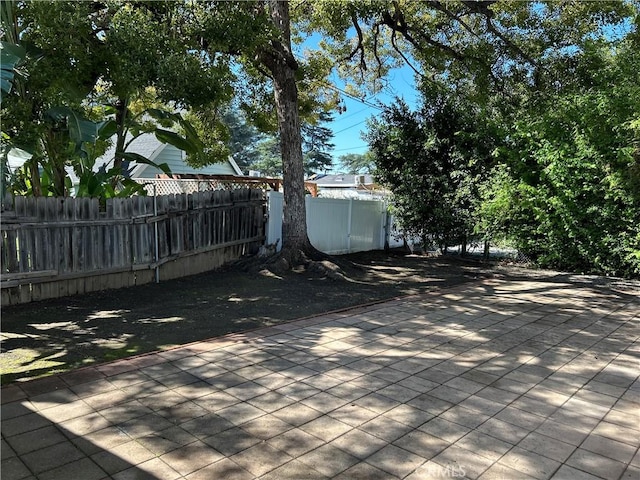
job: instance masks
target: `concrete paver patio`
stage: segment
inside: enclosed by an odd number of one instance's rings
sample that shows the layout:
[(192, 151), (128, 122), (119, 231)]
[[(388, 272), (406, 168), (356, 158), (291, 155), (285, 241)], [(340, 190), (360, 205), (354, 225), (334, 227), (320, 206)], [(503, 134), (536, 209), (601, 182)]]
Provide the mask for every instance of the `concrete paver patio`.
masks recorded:
[(487, 280), (426, 295), (405, 298), (211, 340), (2, 388), (2, 479), (119, 479), (400, 479), (461, 478), (476, 479), (640, 479), (640, 384), (638, 380), (640, 351), (640, 300), (636, 293), (563, 282)]

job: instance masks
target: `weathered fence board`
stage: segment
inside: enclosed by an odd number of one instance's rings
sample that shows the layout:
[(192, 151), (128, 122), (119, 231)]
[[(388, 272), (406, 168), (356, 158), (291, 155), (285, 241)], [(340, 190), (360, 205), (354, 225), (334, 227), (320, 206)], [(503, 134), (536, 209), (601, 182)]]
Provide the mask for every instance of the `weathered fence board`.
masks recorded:
[(80, 198), (57, 198), (5, 197), (2, 206), (0, 272), (2, 303), (6, 305), (151, 282), (157, 273), (162, 280), (198, 273), (215, 268), (243, 254), (255, 252), (263, 242), (266, 204), (263, 191), (255, 189), (198, 192), (191, 194), (107, 200), (101, 209), (98, 199)]

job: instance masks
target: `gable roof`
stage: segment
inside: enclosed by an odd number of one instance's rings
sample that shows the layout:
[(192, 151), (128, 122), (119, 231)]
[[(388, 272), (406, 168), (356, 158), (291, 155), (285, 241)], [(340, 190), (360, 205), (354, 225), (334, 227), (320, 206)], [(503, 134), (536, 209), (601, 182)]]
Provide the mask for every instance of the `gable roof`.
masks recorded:
[[(145, 133), (132, 140), (132, 135), (128, 133), (124, 143), (132, 142), (127, 146), (126, 151), (144, 156), (146, 158), (153, 161), (167, 144), (160, 142), (153, 133)], [(115, 158), (116, 144), (114, 135), (111, 139), (112, 141), (110, 146), (103, 155), (97, 158), (93, 168), (94, 172), (103, 169), (108, 170), (113, 166)], [(135, 162), (130, 162), (130, 168), (129, 173), (131, 177), (136, 178), (140, 172), (146, 168), (146, 164), (139, 164)]]
[[(163, 150), (167, 148), (177, 149), (173, 146), (162, 142), (152, 133), (144, 133), (131, 141), (132, 137), (129, 133), (126, 138), (126, 142), (132, 141), (126, 148), (127, 152), (135, 153), (143, 156), (153, 162), (156, 162)], [(115, 140), (103, 155), (96, 160), (93, 170), (97, 171), (104, 167), (107, 170), (113, 166), (115, 154)], [(142, 172), (148, 168), (154, 168), (145, 164), (141, 164), (131, 161), (128, 165), (130, 178), (137, 178), (142, 176)], [(231, 156), (226, 161), (230, 166), (236, 175), (243, 176), (242, 171)], [(196, 168), (188, 167), (189, 172), (199, 170)], [(184, 154), (181, 159), (184, 161)], [(183, 172), (174, 172), (177, 173), (185, 173)]]

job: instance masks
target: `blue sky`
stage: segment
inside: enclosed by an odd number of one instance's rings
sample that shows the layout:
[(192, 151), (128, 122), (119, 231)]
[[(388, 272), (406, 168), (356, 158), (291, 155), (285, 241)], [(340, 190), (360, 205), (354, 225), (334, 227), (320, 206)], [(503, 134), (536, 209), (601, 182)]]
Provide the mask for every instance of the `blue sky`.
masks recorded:
[[(334, 132), (333, 142), (335, 147), (332, 153), (334, 160), (333, 172), (339, 172), (337, 161), (339, 156), (350, 153), (365, 153), (369, 148), (360, 135), (367, 129), (366, 119), (380, 114), (381, 110), (375, 106), (379, 104), (388, 105), (392, 103), (395, 97), (401, 97), (411, 106), (415, 105), (418, 97), (415, 87), (414, 72), (410, 67), (405, 65), (401, 68), (391, 70), (387, 78), (387, 87), (382, 91), (376, 94), (370, 94), (362, 101), (345, 94), (341, 92), (342, 104), (347, 110), (341, 114), (334, 112), (334, 121), (326, 125)], [(306, 48), (313, 50), (317, 49), (321, 36), (317, 33), (310, 36), (303, 42), (294, 47), (297, 55), (303, 56)], [(335, 73), (330, 81), (339, 91), (344, 89), (344, 84)], [(350, 35), (355, 35), (355, 31), (351, 31)]]
[[(368, 95), (363, 102), (341, 93), (343, 103), (347, 109), (343, 114), (335, 114), (335, 120), (328, 125), (334, 132), (333, 142), (335, 146), (333, 153), (334, 159), (348, 153), (363, 153), (367, 151), (366, 142), (361, 138), (361, 134), (367, 130), (367, 119), (380, 114), (380, 109), (374, 107), (380, 103), (386, 105), (391, 104), (396, 96), (403, 98), (410, 105), (416, 105), (418, 95), (415, 89), (414, 73), (408, 65), (391, 71), (388, 78), (388, 85), (385, 90), (375, 95)], [(338, 80), (334, 78), (334, 85), (341, 89), (344, 85)]]
[[(373, 105), (380, 103), (387, 105), (391, 104), (396, 96), (403, 98), (410, 107), (415, 107), (420, 99), (415, 87), (414, 71), (406, 65), (401, 68), (395, 69), (390, 72), (388, 78), (388, 87), (383, 91), (375, 95), (368, 95), (363, 102), (341, 93), (343, 103), (347, 109), (345, 113), (339, 114), (335, 113), (335, 120), (328, 125), (332, 130), (334, 134), (333, 142), (335, 147), (332, 153), (334, 160), (333, 172), (339, 173), (338, 158), (342, 155), (350, 153), (365, 153), (368, 148), (365, 141), (361, 137), (362, 133), (366, 131), (368, 118), (378, 115), (381, 110)], [(621, 24), (612, 26), (608, 25), (603, 26), (605, 35), (610, 39), (621, 38), (635, 27), (630, 21), (626, 21)], [(306, 46), (316, 50), (320, 34), (313, 34), (304, 41), (299, 47), (300, 55)], [(333, 84), (339, 89), (344, 88), (344, 83), (334, 75)], [(355, 33), (353, 29), (348, 32), (352, 37)]]

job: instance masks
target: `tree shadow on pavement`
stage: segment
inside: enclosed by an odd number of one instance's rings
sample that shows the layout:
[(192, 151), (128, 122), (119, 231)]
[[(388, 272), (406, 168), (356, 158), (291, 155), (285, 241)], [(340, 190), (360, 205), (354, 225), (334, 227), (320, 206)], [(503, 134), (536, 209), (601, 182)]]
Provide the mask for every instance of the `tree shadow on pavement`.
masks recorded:
[[(487, 280), (427, 294), (232, 335), (3, 388), (3, 415), (15, 412), (2, 436), (13, 447), (21, 433), (10, 430), (31, 414), (54, 423), (64, 437), (83, 453), (71, 462), (90, 461), (115, 478), (135, 478), (147, 471), (159, 478), (171, 478), (170, 471), (192, 478), (315, 478), (422, 478), (456, 472), (469, 478), (496, 475), (508, 478), (549, 478), (574, 472), (616, 476), (635, 473), (631, 462), (640, 437), (632, 417), (639, 405), (637, 326), (638, 297), (608, 298), (604, 292), (560, 282)], [(34, 422), (33, 432), (52, 426)]]
[(409, 294), (414, 294), (478, 279), (487, 270), (473, 263), (468, 264), (441, 259), (401, 255), (396, 253), (365, 252), (343, 257), (358, 267), (349, 272), (357, 282), (336, 281), (308, 272), (294, 272), (280, 276), (253, 275), (233, 268), (161, 283), (93, 293), (2, 308), (2, 348), (0, 362), (3, 383), (63, 371), (222, 335), (276, 324), (295, 319)]

